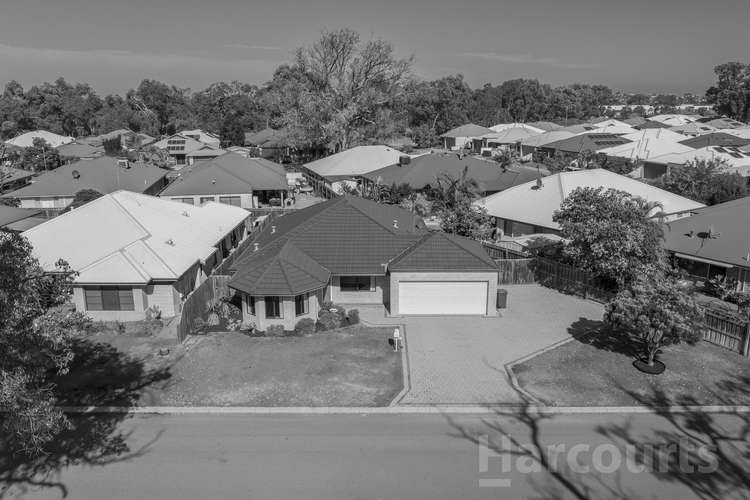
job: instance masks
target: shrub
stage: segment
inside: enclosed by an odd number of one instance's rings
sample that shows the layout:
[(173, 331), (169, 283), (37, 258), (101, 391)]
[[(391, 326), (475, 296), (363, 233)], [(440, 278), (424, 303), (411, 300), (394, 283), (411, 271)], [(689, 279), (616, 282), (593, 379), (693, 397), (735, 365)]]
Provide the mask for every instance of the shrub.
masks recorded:
[(324, 309), (319, 312), (318, 319), (317, 324), (316, 322), (317, 329), (321, 331), (331, 330), (341, 327), (341, 322), (342, 316), (337, 312), (339, 311), (333, 312), (327, 309)]
[(350, 325), (354, 325), (360, 323), (359, 312), (357, 309), (352, 309), (348, 311), (347, 316), (348, 322)]
[(265, 335), (268, 337), (281, 337), (285, 335), (285, 331), (283, 325), (278, 324), (276, 325), (271, 325), (266, 328)]
[(146, 309), (145, 314), (145, 319), (148, 321), (157, 320), (161, 319), (161, 315), (162, 313), (158, 305), (153, 305)]
[(299, 335), (308, 335), (316, 332), (316, 322), (311, 318), (304, 318), (299, 320), (295, 326), (295, 332)]

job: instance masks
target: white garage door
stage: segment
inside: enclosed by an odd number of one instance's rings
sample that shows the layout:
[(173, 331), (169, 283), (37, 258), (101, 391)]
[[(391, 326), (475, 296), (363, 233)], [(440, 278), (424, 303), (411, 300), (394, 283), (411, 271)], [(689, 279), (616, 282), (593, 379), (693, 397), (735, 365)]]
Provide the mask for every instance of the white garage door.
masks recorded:
[(485, 315), (487, 311), (487, 304), (488, 282), (484, 281), (460, 282), (426, 282), (400, 281), (399, 286), (399, 313), (403, 315), (413, 314), (418, 315)]

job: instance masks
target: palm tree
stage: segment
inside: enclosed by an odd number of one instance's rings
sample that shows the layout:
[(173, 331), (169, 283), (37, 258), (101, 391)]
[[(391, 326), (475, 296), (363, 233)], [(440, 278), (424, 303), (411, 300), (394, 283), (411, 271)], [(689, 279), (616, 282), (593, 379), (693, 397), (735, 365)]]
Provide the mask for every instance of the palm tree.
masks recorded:
[(472, 200), (480, 197), (480, 189), (476, 180), (468, 176), (468, 166), (465, 166), (461, 174), (456, 179), (445, 173), (439, 174), (436, 178), (436, 187), (434, 194), (437, 204), (444, 208), (449, 209), (454, 207), (460, 202), (467, 199)]

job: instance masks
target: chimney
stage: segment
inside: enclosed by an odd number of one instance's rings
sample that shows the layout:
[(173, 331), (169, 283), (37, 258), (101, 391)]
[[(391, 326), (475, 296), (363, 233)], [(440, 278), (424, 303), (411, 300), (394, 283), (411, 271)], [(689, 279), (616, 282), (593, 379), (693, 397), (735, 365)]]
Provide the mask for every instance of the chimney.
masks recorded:
[(398, 227), (398, 221), (397, 219), (393, 219), (393, 227), (394, 229), (398, 229), (399, 225)]
[(411, 157), (407, 155), (403, 155), (399, 157), (399, 166), (405, 166), (410, 164), (411, 158)]
[(255, 242), (257, 243), (253, 243), (253, 251), (256, 252), (259, 250), (259, 243)]
[(271, 227), (271, 234), (274, 234), (276, 231), (276, 227), (277, 226), (273, 225)]

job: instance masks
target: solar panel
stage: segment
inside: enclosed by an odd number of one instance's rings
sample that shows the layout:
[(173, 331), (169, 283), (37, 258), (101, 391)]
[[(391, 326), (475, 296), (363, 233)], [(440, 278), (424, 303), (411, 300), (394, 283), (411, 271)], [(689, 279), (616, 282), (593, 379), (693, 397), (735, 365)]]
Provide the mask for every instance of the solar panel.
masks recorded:
[(733, 157), (735, 158), (739, 158), (739, 159), (743, 158), (743, 155), (739, 153), (730, 152), (729, 154)]

